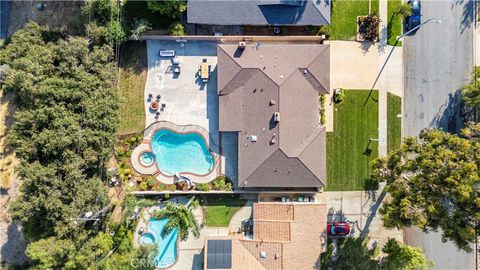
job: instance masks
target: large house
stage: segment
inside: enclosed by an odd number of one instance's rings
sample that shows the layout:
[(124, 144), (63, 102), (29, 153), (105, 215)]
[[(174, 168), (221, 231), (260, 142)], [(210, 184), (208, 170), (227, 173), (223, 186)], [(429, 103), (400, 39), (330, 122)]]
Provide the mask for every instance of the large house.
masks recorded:
[(254, 203), (253, 208), (253, 237), (249, 239), (236, 236), (212, 238), (205, 238), (204, 269), (261, 270), (294, 269), (303, 270), (320, 268), (320, 254), (324, 252), (326, 247), (326, 237), (325, 232), (327, 217), (326, 205), (317, 203)]
[(224, 132), (238, 132), (238, 187), (246, 189), (273, 190), (318, 190), (326, 184), (326, 129), (320, 124), (319, 107), (319, 94), (329, 94), (329, 45), (313, 44), (258, 43), (254, 44), (219, 44), (218, 50), (219, 131)]
[(330, 23), (330, 6), (331, 0), (234, 0), (189, 0), (187, 4), (187, 23), (214, 25), (292, 25), (298, 26), (304, 25), (325, 25)]

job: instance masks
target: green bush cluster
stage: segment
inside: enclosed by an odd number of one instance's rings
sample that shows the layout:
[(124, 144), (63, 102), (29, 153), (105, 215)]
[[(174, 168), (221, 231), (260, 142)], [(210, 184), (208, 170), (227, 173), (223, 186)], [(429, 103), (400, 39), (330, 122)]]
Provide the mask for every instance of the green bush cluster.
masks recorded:
[(319, 107), (320, 121), (321, 125), (325, 125), (326, 123), (326, 111), (325, 107), (326, 97), (325, 95), (320, 95), (319, 98)]
[(183, 24), (179, 22), (176, 22), (171, 25), (169, 29), (169, 34), (173, 36), (182, 36), (186, 35), (186, 30)]
[(336, 91), (333, 98), (335, 103), (338, 104), (342, 103), (345, 100), (346, 96), (345, 91), (343, 89), (339, 89), (341, 90)]
[(202, 191), (210, 191), (211, 189), (209, 184), (207, 183), (197, 183), (195, 187), (197, 190)]
[(232, 189), (232, 184), (229, 182), (228, 181), (225, 176), (219, 176), (213, 180), (212, 183), (215, 189), (218, 190), (222, 190), (231, 191)]

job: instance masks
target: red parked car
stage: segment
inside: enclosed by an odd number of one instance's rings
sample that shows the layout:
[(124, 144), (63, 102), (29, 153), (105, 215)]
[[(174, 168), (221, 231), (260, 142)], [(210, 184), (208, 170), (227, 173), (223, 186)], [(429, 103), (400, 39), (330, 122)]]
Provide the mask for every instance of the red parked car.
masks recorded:
[(330, 223), (327, 223), (327, 234), (333, 236), (339, 236), (348, 235), (350, 232), (350, 227), (349, 223), (345, 222), (334, 222)]

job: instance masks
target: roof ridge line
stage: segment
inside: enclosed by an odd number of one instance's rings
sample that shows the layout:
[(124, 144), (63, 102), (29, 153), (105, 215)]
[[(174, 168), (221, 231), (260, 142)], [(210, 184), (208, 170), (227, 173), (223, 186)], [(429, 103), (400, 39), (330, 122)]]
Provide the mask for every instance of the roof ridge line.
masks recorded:
[[(321, 85), (323, 89), (325, 89), (328, 94), (331, 91), (328, 89), (326, 89), (324, 85), (318, 81), (318, 79), (310, 72), (310, 65), (311, 67), (313, 63), (320, 57), (324, 54), (326, 49), (323, 49), (322, 52), (317, 55), (318, 56), (314, 58), (309, 64), (306, 68), (309, 72), (319, 84), (320, 85)], [(327, 47), (329, 48), (329, 46)], [(327, 50), (329, 51), (329, 49)]]
[[(238, 74), (243, 68), (243, 67), (236, 62), (221, 46), (221, 44), (219, 44), (218, 46), (217, 44), (217, 48), (221, 49), (225, 55), (227, 55), (240, 69), (225, 85), (225, 87), (232, 82), (232, 81)], [(221, 91), (219, 88), (218, 95), (220, 95), (223, 89)], [(217, 54), (217, 62), (218, 60), (218, 52)], [(217, 64), (218, 66), (218, 63)], [(218, 75), (217, 76), (218, 78)]]
[[(310, 169), (303, 161), (300, 157), (303, 153), (308, 147), (309, 146), (313, 143), (314, 139), (316, 139), (322, 133), (322, 129), (317, 135), (313, 137), (311, 141), (307, 144), (306, 144), (304, 149), (299, 153), (298, 158), (298, 159), (305, 167), (310, 172), (314, 175), (315, 175)], [(320, 179), (319, 180), (316, 176), (315, 179), (319, 182), (325, 186), (325, 182), (324, 184)], [(321, 125), (319, 126), (323, 129), (326, 129), (325, 126), (321, 126)]]

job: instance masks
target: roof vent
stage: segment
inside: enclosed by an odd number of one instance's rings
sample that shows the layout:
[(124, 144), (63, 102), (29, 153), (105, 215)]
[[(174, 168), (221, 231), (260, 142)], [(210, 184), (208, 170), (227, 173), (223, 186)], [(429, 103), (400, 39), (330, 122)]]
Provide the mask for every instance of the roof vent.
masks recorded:
[(270, 105), (275, 105), (276, 103), (276, 101), (274, 100), (270, 100), (270, 104), (269, 102)]
[(261, 251), (260, 254), (260, 258), (267, 258), (267, 252), (265, 251)]
[(304, 75), (307, 75), (308, 71), (309, 70), (305, 69), (303, 71)]
[(279, 259), (280, 257), (281, 256), (277, 253), (275, 253), (275, 259)]
[(257, 136), (256, 135), (252, 135), (251, 138), (251, 142), (256, 142), (257, 140)]
[(270, 141), (271, 144), (276, 144), (277, 140), (274, 138), (273, 137)]
[(244, 50), (246, 46), (246, 42), (242, 41), (243, 42), (239, 42), (238, 45), (238, 49), (243, 50)]
[(280, 112), (275, 112), (274, 115), (274, 121), (276, 122), (280, 122)]
[(282, 75), (280, 75), (279, 78), (282, 79), (285, 77)]

